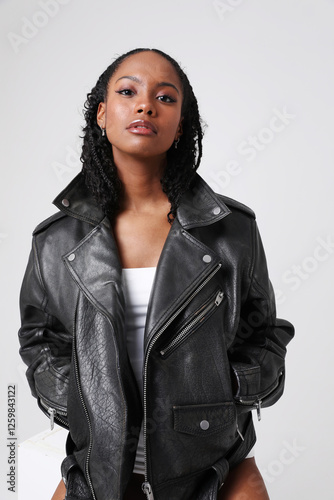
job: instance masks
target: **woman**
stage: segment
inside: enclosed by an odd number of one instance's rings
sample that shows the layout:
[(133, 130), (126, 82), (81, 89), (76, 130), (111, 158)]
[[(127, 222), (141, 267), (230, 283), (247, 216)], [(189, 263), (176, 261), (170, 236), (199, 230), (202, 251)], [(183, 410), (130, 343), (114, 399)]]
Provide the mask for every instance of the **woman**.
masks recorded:
[(285, 347), (293, 335), (292, 324), (276, 318), (273, 292), (268, 278), (265, 257), (253, 212), (243, 205), (214, 193), (196, 172), (201, 159), (202, 129), (196, 100), (186, 75), (172, 58), (158, 50), (138, 49), (121, 56), (102, 74), (86, 102), (82, 171), (53, 202), (61, 210), (34, 230), (33, 247), (21, 291), (22, 326), (19, 333), (22, 359), (28, 364), (27, 375), (33, 395), (50, 419), (69, 429), (67, 456), (62, 465), (62, 480), (53, 498), (65, 498), (103, 500), (144, 498), (157, 500), (250, 499), (269, 499), (263, 481), (250, 452), (256, 440), (250, 410), (274, 404), (283, 392)]

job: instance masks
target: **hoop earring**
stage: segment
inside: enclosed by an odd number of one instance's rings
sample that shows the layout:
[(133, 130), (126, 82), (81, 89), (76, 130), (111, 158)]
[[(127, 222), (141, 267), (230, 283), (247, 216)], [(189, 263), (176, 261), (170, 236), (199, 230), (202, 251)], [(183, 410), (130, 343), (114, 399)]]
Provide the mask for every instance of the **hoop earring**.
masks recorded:
[(101, 133), (102, 137), (105, 137), (106, 135), (106, 129), (101, 127)]
[(174, 146), (176, 150), (178, 145), (178, 144), (180, 140), (180, 138), (179, 138), (174, 142)]

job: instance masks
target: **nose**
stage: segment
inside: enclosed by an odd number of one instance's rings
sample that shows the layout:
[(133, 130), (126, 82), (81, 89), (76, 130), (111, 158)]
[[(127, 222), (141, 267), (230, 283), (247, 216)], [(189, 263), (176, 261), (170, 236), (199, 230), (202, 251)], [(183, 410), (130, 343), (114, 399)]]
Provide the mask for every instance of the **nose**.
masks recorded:
[[(137, 112), (138, 113), (144, 113), (144, 111), (143, 107), (142, 107), (138, 109)], [(147, 113), (145, 114), (152, 115), (152, 113), (153, 113), (151, 109), (149, 109), (145, 112)]]
[(142, 95), (140, 101), (139, 99), (139, 103), (137, 100), (136, 112), (139, 114), (147, 115), (151, 116), (151, 115), (155, 114), (155, 107), (154, 98), (152, 98), (152, 96), (144, 94), (146, 96)]

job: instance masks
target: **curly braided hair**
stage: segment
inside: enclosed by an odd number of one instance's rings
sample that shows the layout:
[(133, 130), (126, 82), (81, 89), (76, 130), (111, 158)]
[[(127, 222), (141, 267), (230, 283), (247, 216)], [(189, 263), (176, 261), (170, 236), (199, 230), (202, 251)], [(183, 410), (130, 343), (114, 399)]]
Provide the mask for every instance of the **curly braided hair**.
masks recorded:
[(167, 54), (157, 49), (138, 48), (130, 51), (120, 56), (109, 65), (99, 78), (95, 86), (88, 95), (84, 107), (84, 116), (86, 123), (84, 130), (81, 160), (83, 164), (82, 171), (86, 185), (107, 216), (113, 220), (118, 210), (122, 193), (122, 184), (117, 173), (117, 168), (113, 160), (112, 147), (106, 136), (102, 136), (100, 128), (97, 123), (97, 112), (99, 103), (105, 101), (107, 94), (109, 80), (122, 62), (128, 57), (137, 53), (151, 50), (159, 54), (171, 63), (175, 69), (182, 84), (183, 98), (181, 113), (183, 117), (182, 128), (182, 133), (177, 149), (172, 146), (167, 152), (167, 166), (161, 179), (162, 189), (166, 194), (171, 205), (171, 209), (167, 216), (170, 224), (176, 216), (177, 208), (184, 192), (190, 187), (202, 157), (202, 139), (203, 135), (202, 122), (199, 113), (197, 101), (192, 88), (186, 75), (177, 62)]

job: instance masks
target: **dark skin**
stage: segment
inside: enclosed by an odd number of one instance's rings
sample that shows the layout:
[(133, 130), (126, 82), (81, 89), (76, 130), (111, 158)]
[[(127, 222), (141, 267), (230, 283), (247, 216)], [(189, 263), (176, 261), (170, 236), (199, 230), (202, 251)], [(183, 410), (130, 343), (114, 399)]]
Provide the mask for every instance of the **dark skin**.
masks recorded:
[[(118, 245), (122, 266), (127, 268), (140, 267), (156, 267), (170, 227), (167, 217), (170, 207), (169, 200), (161, 188), (160, 180), (166, 165), (166, 152), (182, 133), (182, 87), (176, 72), (169, 62), (156, 53), (144, 52), (130, 57), (122, 63), (109, 82), (106, 101), (100, 104), (97, 115), (97, 123), (106, 130), (106, 134), (112, 146), (114, 159), (118, 171), (118, 175), (124, 187), (124, 195), (121, 201), (121, 207), (114, 224), (114, 234)], [(152, 125), (153, 131), (136, 126), (139, 119)], [(134, 121), (135, 127), (129, 127)]]
[[(171, 225), (166, 219), (171, 205), (161, 188), (160, 180), (166, 165), (166, 152), (182, 134), (182, 87), (175, 69), (165, 58), (153, 52), (142, 52), (131, 56), (121, 63), (109, 82), (108, 91), (105, 102), (100, 103), (97, 114), (97, 122), (100, 127), (106, 129), (106, 134), (112, 146), (114, 159), (123, 188), (123, 196), (120, 210), (113, 225), (113, 231), (118, 247), (122, 268), (156, 267)], [(263, 480), (253, 457), (242, 462), (231, 471), (226, 482), (219, 492), (218, 500), (269, 500)], [(140, 479), (137, 484), (133, 484), (134, 494), (129, 488), (125, 500), (142, 500), (144, 496), (139, 487)], [(51, 500), (63, 500), (66, 492), (65, 484), (61, 480)], [(136, 120), (145, 120), (146, 124)]]

